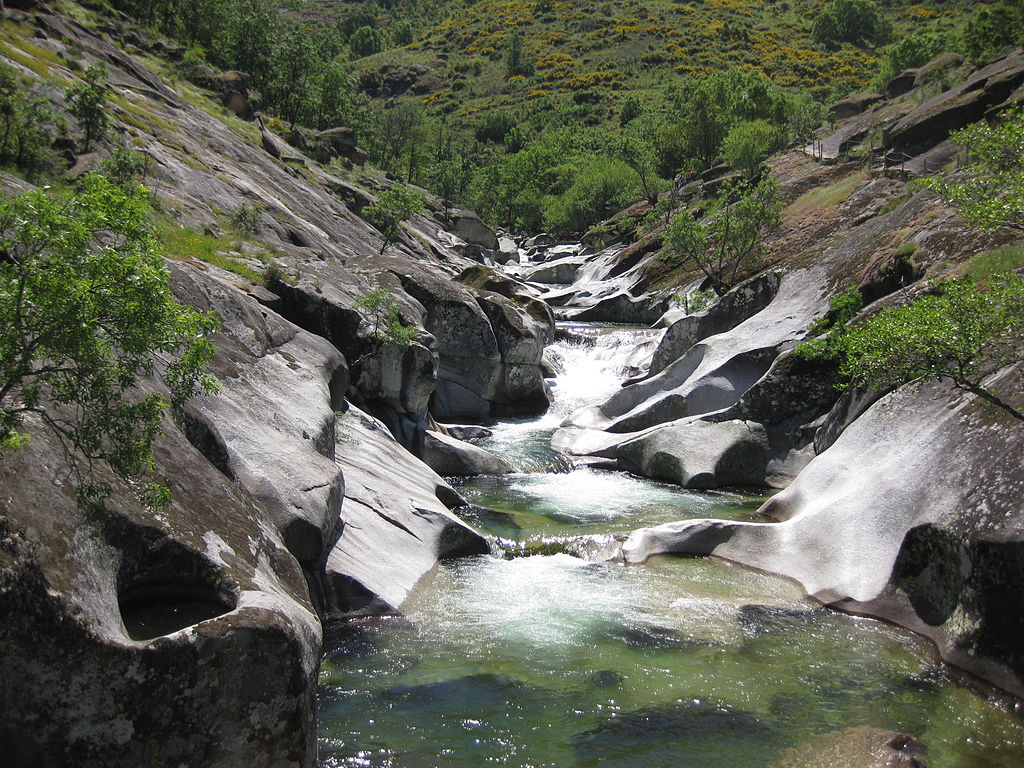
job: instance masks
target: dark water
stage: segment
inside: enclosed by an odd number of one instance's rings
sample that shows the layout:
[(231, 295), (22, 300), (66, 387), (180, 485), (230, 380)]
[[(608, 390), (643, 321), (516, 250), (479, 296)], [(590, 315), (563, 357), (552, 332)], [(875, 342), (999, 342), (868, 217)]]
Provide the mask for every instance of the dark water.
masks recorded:
[[(958, 684), (925, 640), (883, 623), (829, 611), (803, 598), (797, 585), (715, 559), (655, 558), (643, 567), (591, 561), (560, 552), (560, 548), (600, 556), (617, 536), (638, 527), (686, 517), (716, 516), (746, 519), (763, 499), (725, 493), (699, 494), (621, 474), (584, 468), (562, 473), (522, 473), (503, 478), (478, 478), (459, 487), (469, 501), (493, 509), (473, 520), (500, 541), (504, 552), (440, 566), (404, 608), (406, 616), (357, 623), (331, 638), (320, 681), (320, 749), (324, 766), (463, 767), (675, 766), (721, 768), (804, 765), (792, 750), (842, 731), (863, 726), (908, 732), (928, 745), (931, 768), (1021, 768), (1024, 764), (1024, 724), (993, 700)], [(526, 423), (508, 424), (491, 444), (511, 444), (521, 465), (547, 461), (544, 432), (552, 428), (550, 420), (539, 430)]]

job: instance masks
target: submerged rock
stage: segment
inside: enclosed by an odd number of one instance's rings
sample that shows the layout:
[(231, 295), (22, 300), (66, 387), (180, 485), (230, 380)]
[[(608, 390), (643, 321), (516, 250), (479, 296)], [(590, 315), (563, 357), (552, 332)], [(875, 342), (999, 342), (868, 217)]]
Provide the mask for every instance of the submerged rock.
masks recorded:
[(820, 736), (803, 745), (785, 751), (776, 762), (772, 763), (771, 768), (926, 768), (927, 747), (912, 736), (869, 726), (862, 726)]

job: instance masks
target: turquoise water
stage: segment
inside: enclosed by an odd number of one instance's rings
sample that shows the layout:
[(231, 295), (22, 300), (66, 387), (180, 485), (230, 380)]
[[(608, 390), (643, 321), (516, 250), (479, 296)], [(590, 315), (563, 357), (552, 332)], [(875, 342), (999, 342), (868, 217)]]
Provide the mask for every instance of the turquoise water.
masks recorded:
[(927, 744), (930, 768), (1019, 768), (1024, 765), (1024, 723), (995, 695), (965, 684), (936, 658), (931, 644), (897, 627), (828, 610), (804, 598), (796, 584), (715, 559), (660, 557), (638, 567), (611, 560), (618, 538), (637, 527), (688, 517), (749, 518), (763, 498), (729, 493), (696, 493), (614, 472), (553, 463), (543, 437), (552, 429), (551, 419), (541, 428), (520, 422), (499, 427), (491, 447), (505, 443), (518, 466), (546, 463), (562, 471), (475, 478), (458, 488), (471, 503), (487, 508), (470, 513), (475, 524), (495, 538), (495, 554), (443, 564), (423, 583), (403, 609), (405, 616), (354, 622), (330, 637), (320, 679), (320, 751), (324, 766), (372, 766), (382, 768), (512, 766), (519, 768), (612, 766), (712, 768), (823, 765), (800, 756), (801, 748), (820, 759), (820, 740), (848, 739), (848, 730), (866, 727), (906, 732)]

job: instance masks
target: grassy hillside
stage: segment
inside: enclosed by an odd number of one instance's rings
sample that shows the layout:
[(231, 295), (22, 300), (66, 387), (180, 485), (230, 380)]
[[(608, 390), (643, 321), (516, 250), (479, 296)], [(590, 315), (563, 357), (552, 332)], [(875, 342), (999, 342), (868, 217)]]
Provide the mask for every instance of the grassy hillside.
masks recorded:
[[(823, 100), (866, 88), (879, 67), (881, 51), (846, 44), (830, 50), (812, 42), (812, 22), (826, 4), (820, 0), (711, 0), (679, 3), (662, 0), (600, 0), (523, 2), (519, 0), (458, 0), (438, 5), (437, 10), (417, 6), (418, 34), (411, 44), (353, 60), (357, 71), (365, 74), (385, 64), (432, 63), (441, 55), (447, 60), (432, 73), (440, 87), (427, 94), (409, 95), (430, 111), (464, 119), (486, 110), (505, 108), (529, 114), (568, 99), (587, 104), (592, 124), (616, 120), (623, 97), (635, 93), (643, 106), (658, 107), (669, 90), (688, 77), (700, 77), (713, 70), (734, 67), (763, 71), (779, 85), (807, 90)], [(946, 36), (949, 47), (956, 47), (964, 19), (982, 3), (953, 2), (889, 3), (882, 8), (893, 27), (893, 41), (911, 33), (935, 32)], [(312, 1), (301, 10), (305, 20), (331, 21), (351, 13), (352, 6), (329, 0)], [(509, 76), (506, 60), (513, 35), (520, 36), (524, 59), (534, 72)], [(392, 17), (381, 10), (378, 23), (386, 29)]]

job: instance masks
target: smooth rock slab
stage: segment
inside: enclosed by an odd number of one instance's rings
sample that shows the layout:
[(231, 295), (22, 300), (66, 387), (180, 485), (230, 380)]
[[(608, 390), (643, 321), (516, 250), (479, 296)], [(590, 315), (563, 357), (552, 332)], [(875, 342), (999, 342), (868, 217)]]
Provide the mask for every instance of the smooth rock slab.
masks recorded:
[(448, 510), (466, 503), (439, 475), (397, 443), (383, 424), (351, 405), (337, 420), (337, 461), (345, 475), (344, 529), (327, 562), (329, 615), (342, 616), (358, 613), (385, 613), (399, 611), (415, 585), (442, 559), (488, 552), (487, 541)]
[(511, 473), (514, 469), (507, 461), (481, 448), (451, 436), (429, 430), (425, 434), (422, 456), (424, 463), (440, 475), (451, 476), (499, 475)]

